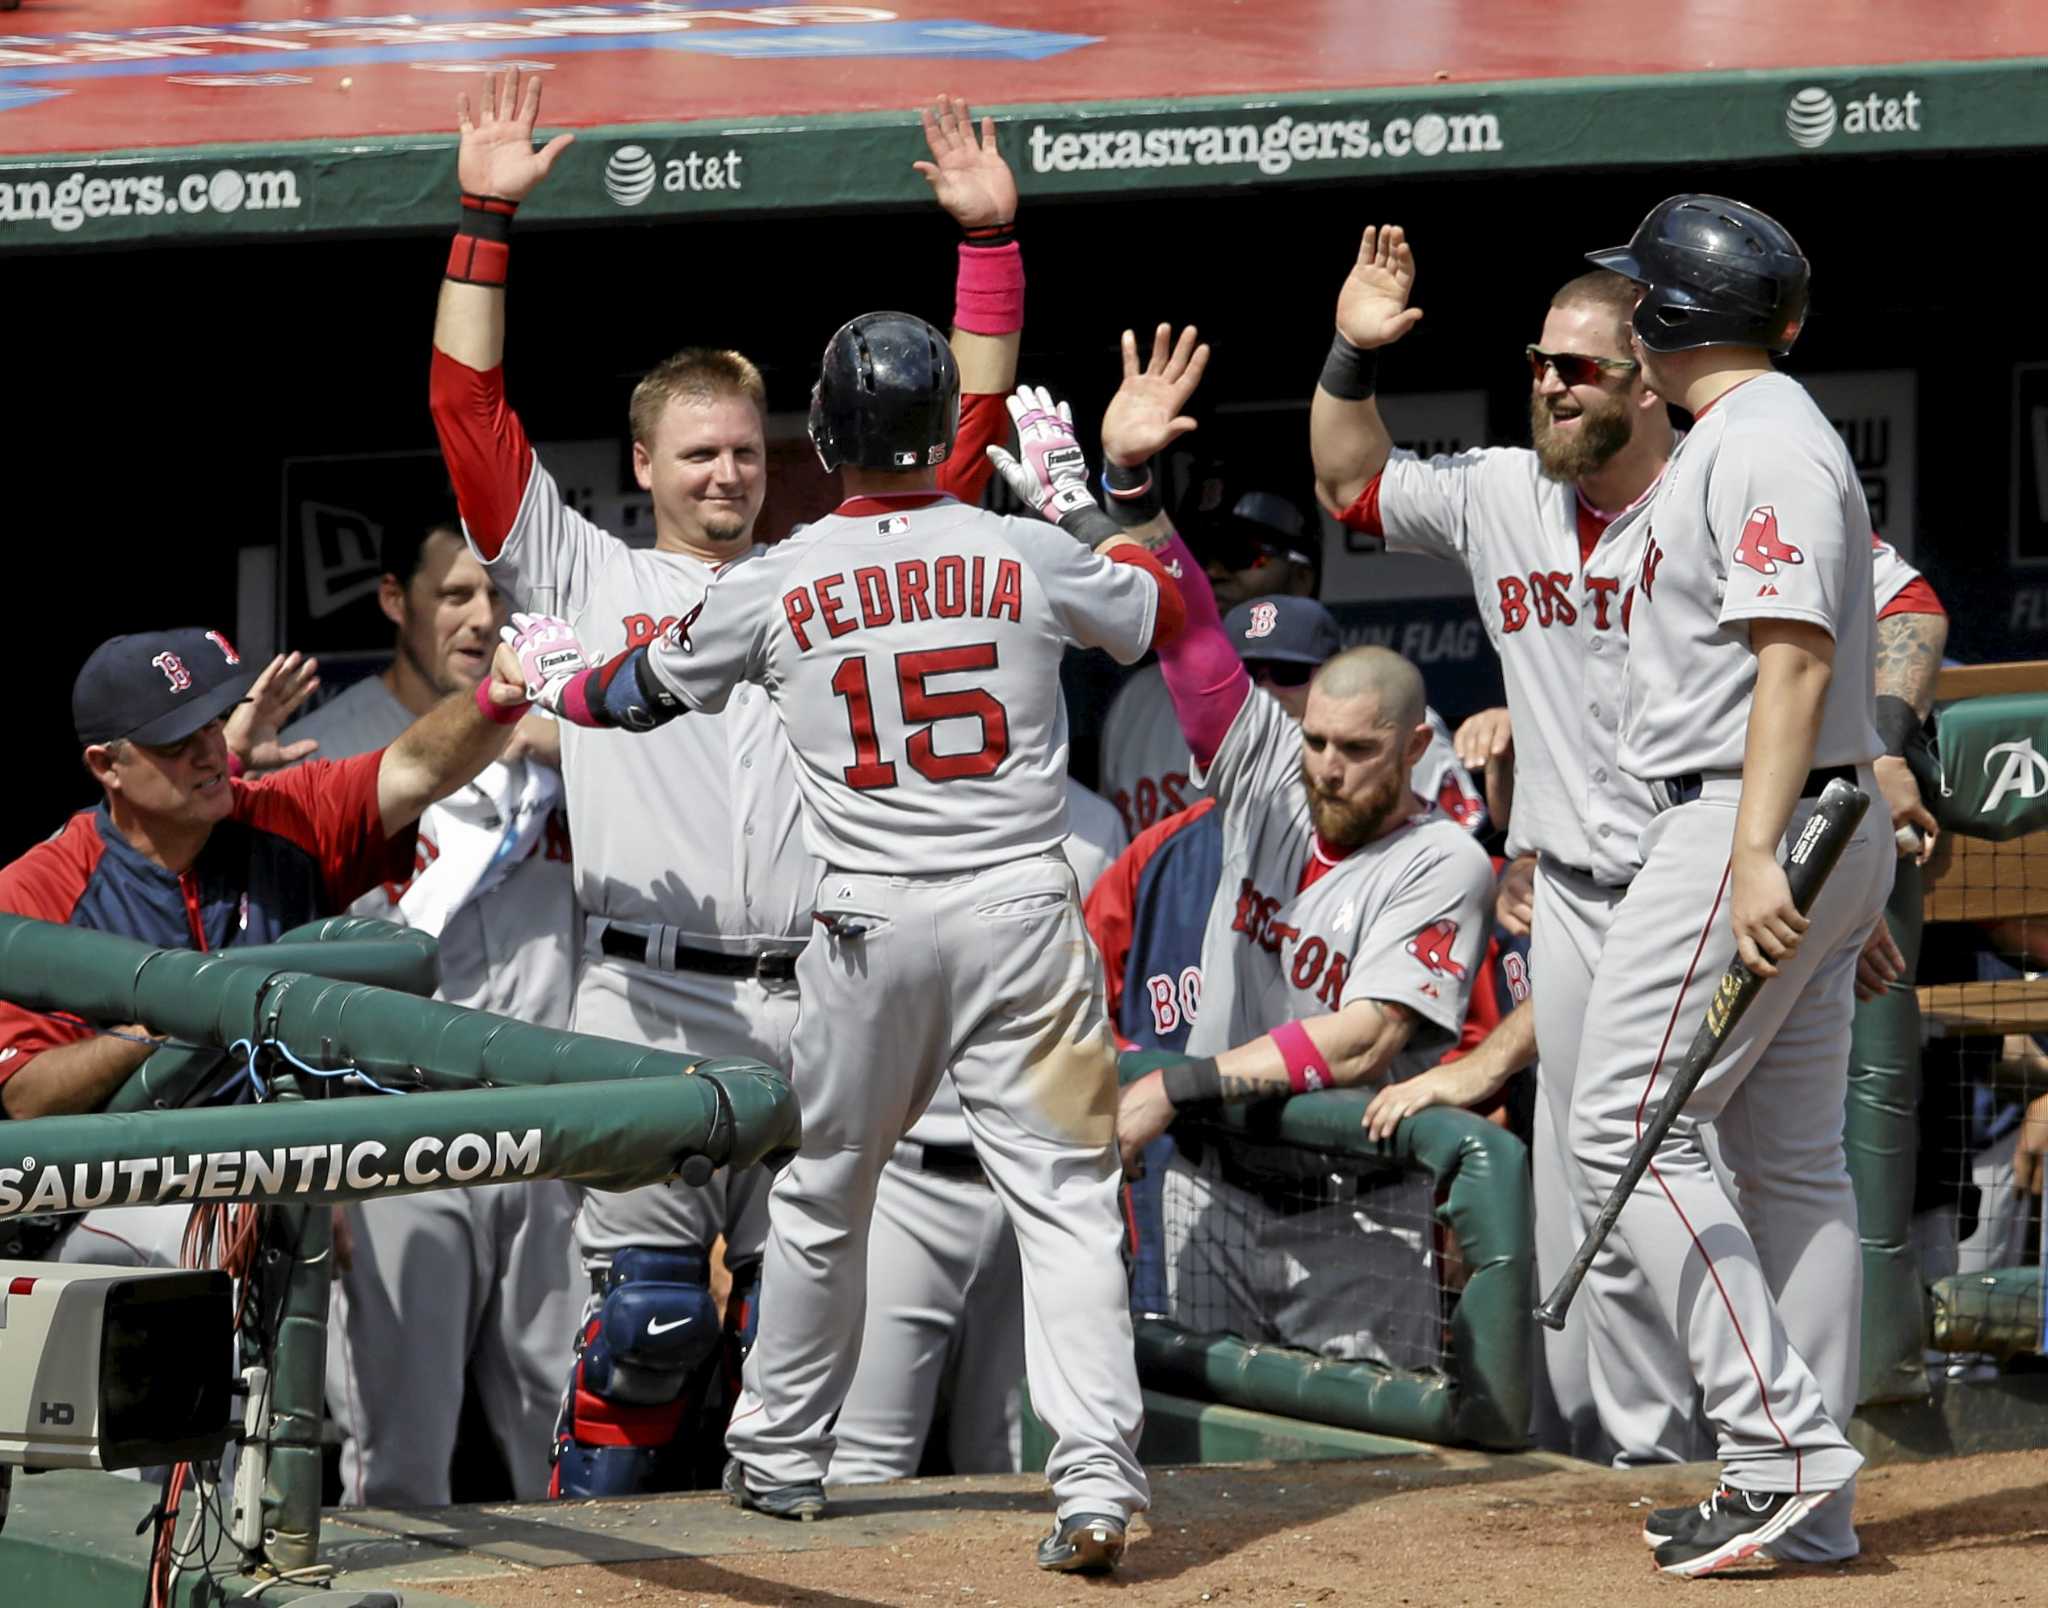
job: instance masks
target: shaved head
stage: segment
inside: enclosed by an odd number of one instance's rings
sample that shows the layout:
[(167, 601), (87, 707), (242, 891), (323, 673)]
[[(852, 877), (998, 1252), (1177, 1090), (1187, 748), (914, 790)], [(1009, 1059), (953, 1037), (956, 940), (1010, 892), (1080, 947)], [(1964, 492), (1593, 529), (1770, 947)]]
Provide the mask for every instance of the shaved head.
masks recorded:
[(1384, 647), (1366, 645), (1349, 649), (1324, 662), (1311, 681), (1311, 690), (1333, 700), (1345, 700), (1369, 694), (1376, 699), (1380, 723), (1405, 730), (1425, 721), (1426, 699), (1422, 678), (1413, 665), (1402, 656)]

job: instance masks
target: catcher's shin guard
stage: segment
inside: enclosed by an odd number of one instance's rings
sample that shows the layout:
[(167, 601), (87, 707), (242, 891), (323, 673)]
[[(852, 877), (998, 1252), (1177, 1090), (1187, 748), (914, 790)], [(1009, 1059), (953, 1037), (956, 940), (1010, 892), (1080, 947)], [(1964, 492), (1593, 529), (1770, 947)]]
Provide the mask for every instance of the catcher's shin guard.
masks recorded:
[(688, 1429), (720, 1369), (722, 1332), (709, 1289), (707, 1256), (701, 1251), (664, 1251), (634, 1247), (614, 1253), (610, 1267), (598, 1274), (557, 1425), (550, 1496), (567, 1497), (634, 1494), (686, 1485), (690, 1479), (672, 1474), (678, 1431)]

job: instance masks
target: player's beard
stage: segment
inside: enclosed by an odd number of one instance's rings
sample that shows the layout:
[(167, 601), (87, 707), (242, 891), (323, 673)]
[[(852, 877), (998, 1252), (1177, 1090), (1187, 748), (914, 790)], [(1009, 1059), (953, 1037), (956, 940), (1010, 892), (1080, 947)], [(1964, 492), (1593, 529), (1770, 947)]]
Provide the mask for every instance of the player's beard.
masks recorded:
[(1375, 839), (1385, 828), (1401, 804), (1407, 791), (1406, 779), (1397, 773), (1359, 799), (1350, 799), (1317, 787), (1304, 761), (1300, 775), (1308, 795), (1313, 826), (1325, 845), (1347, 852)]
[(1531, 395), (1532, 442), (1545, 476), (1563, 482), (1576, 482), (1607, 464), (1628, 442), (1632, 432), (1631, 405), (1626, 395), (1611, 396), (1583, 409), (1573, 430), (1559, 431), (1548, 399), (1541, 395)]

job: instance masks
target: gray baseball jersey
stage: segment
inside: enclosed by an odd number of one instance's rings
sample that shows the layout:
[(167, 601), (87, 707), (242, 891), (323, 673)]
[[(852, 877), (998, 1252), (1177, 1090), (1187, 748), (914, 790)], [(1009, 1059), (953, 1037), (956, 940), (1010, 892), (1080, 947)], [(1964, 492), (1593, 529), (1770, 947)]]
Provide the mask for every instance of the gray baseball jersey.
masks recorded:
[[(343, 1501), (379, 1505), (445, 1505), (450, 1499), (450, 1475), (466, 1372), (474, 1370), (485, 1413), (521, 1500), (545, 1496), (552, 1427), (580, 1303), (570, 1255), (574, 1197), (569, 1187), (551, 1180), (369, 1201), (347, 1208), (355, 1255), (340, 1277), (331, 1311), (326, 1383), (331, 1411), (342, 1432)], [(566, 826), (557, 807), (516, 867), (481, 894), (459, 903), (440, 925), (441, 999), (553, 1028), (568, 1025), (579, 933)], [(387, 746), (415, 719), (376, 675), (346, 689), (288, 729), (286, 739), (316, 738), (323, 758), (342, 758)], [(434, 864), (452, 833), (471, 830), (517, 779), (515, 767), (497, 766), (422, 816), (418, 831), (420, 868)], [(386, 885), (357, 900), (353, 913), (406, 923), (411, 917), (398, 886)]]
[(1633, 516), (1645, 525), (1633, 602), (1620, 762), (1629, 773), (1647, 781), (1693, 772), (1740, 771), (1757, 669), (1747, 622), (1775, 617), (1823, 627), (1835, 641), (1834, 665), (1813, 754), (1815, 767), (1865, 764), (1883, 751), (1873, 720), (1874, 584), (1870, 522), (1858, 473), (1844, 443), (1802, 385), (1775, 372), (1738, 385), (1697, 417), (1648, 500)]
[(1133, 662), (1149, 645), (1158, 593), (1150, 575), (1091, 553), (1047, 523), (989, 516), (943, 497), (910, 509), (899, 500), (850, 503), (746, 564), (728, 568), (706, 592), (701, 611), (655, 642), (649, 661), (657, 678), (693, 710), (721, 710), (743, 680), (766, 687), (796, 756), (806, 839), (813, 854), (833, 869), (911, 875), (968, 870), (1058, 850), (1067, 834), (1065, 709), (1061, 698), (1035, 695), (1045, 658), (1071, 640)]
[(1282, 1022), (1328, 1014), (1360, 999), (1395, 1002), (1414, 1010), (1420, 1023), (1388, 1075), (1404, 1076), (1428, 1066), (1461, 1029), (1475, 969), (1485, 947), (1492, 876), (1490, 859), (1465, 831), (1433, 810), (1336, 862), (1304, 889), (1303, 880), (1316, 849), (1307, 794), (1300, 777), (1302, 734), (1279, 704), (1253, 689), (1204, 775), (1224, 814), (1223, 875), (1203, 936), (1203, 1007), (1189, 1035), (1189, 1053), (1206, 1056), (1256, 1038)]

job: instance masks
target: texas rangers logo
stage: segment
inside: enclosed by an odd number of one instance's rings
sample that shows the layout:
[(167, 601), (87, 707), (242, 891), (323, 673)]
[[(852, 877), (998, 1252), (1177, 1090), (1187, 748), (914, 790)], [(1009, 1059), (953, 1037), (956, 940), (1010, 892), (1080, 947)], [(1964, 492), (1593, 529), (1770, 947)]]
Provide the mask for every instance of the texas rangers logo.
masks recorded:
[(1467, 976), (1467, 968), (1452, 957), (1452, 948), (1459, 930), (1458, 922), (1440, 918), (1419, 930), (1405, 945), (1406, 952), (1418, 960), (1431, 974), (1462, 980)]
[(1278, 607), (1269, 600), (1253, 603), (1250, 610), (1250, 618), (1246, 633), (1247, 639), (1255, 640), (1270, 636), (1278, 625)]
[(1750, 513), (1734, 551), (1734, 559), (1766, 577), (1778, 574), (1780, 564), (1799, 565), (1804, 563), (1804, 555), (1800, 550), (1781, 539), (1773, 505), (1761, 505)]
[(193, 683), (191, 674), (177, 654), (166, 651), (155, 656), (151, 661), (151, 665), (164, 673), (174, 693), (181, 693), (190, 689)]

